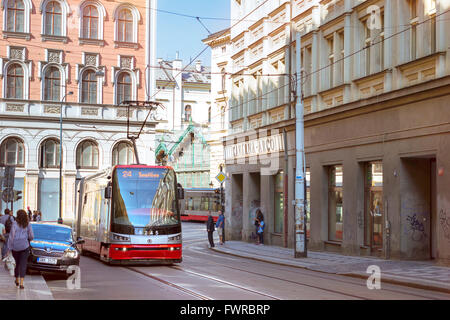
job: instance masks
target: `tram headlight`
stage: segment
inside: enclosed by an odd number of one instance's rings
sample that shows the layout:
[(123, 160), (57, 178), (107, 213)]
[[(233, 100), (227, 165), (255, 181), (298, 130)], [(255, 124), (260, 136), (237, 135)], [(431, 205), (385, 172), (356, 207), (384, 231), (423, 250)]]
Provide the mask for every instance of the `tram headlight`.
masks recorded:
[(115, 241), (130, 241), (130, 238), (128, 237), (115, 234), (112, 234), (111, 237), (112, 240)]
[(68, 249), (64, 251), (64, 257), (68, 258), (75, 259), (78, 257), (78, 252), (76, 250)]
[(181, 235), (179, 234), (180, 235), (172, 236), (168, 237), (168, 240), (171, 241), (180, 241), (181, 239)]

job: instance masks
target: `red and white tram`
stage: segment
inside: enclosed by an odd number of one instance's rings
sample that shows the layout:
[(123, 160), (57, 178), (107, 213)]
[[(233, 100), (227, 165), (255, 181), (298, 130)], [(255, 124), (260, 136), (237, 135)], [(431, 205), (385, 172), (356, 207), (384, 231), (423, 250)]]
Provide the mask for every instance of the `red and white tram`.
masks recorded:
[(184, 221), (207, 221), (210, 210), (211, 211), (213, 219), (216, 223), (219, 215), (218, 211), (220, 210), (220, 189), (206, 188), (184, 188), (184, 199), (180, 201), (181, 215), (181, 219)]
[(138, 165), (118, 165), (91, 176), (86, 177), (81, 180), (75, 225), (75, 233), (85, 240), (82, 249), (99, 255), (100, 259), (109, 263), (178, 263), (182, 261), (182, 245), (179, 201), (182, 196), (182, 188), (177, 188), (176, 173), (171, 167)]

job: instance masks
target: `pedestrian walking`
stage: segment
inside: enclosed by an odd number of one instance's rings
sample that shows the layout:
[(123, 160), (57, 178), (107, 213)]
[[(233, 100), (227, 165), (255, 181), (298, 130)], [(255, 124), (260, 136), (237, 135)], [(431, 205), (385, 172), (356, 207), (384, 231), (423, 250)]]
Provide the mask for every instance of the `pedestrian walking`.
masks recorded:
[(209, 211), (207, 223), (208, 240), (210, 245), (210, 248), (215, 247), (213, 237), (213, 233), (215, 230), (215, 226), (213, 218), (211, 214), (211, 211)]
[(7, 208), (4, 211), (4, 215), (0, 217), (0, 223), (4, 225), (5, 227), (5, 236), (4, 234), (5, 239), (1, 254), (2, 259), (5, 258), (7, 251), (7, 246), (9, 235), (14, 219), (12, 211)]
[(221, 210), (218, 211), (219, 214), (217, 222), (216, 221), (216, 226), (218, 233), (220, 241), (220, 245), (223, 245), (224, 241), (223, 240), (224, 229), (225, 223), (225, 219), (223, 214)]
[(40, 210), (39, 211), (38, 209), (37, 214), (36, 220), (37, 222), (42, 221), (42, 214)]
[(27, 212), (29, 221), (32, 221), (32, 212), (29, 205), (28, 207), (27, 205)]
[(26, 272), (27, 268), (27, 264), (29, 253), (30, 241), (32, 241), (34, 237), (32, 228), (30, 223), (29, 225), (27, 212), (24, 210), (17, 210), (17, 220), (13, 224), (8, 241), (8, 252), (11, 251), (16, 263), (16, 266), (14, 271), (15, 281), (16, 286), (20, 288), (20, 289), (24, 289), (24, 279)]

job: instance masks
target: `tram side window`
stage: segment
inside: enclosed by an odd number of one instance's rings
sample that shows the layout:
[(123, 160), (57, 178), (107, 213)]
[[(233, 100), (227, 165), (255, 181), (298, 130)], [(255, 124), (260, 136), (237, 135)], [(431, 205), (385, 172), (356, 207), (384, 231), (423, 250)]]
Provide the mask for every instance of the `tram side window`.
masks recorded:
[(187, 210), (193, 210), (193, 199), (192, 197), (188, 199), (187, 208)]
[(209, 197), (201, 197), (201, 211), (206, 211), (210, 210), (209, 201)]
[(214, 197), (210, 197), (209, 199), (211, 211), (215, 212), (218, 211), (217, 205), (216, 201), (218, 200)]
[(194, 198), (193, 201), (193, 208), (192, 210), (200, 211), (198, 210), (200, 210), (200, 206), (201, 200), (200, 198)]

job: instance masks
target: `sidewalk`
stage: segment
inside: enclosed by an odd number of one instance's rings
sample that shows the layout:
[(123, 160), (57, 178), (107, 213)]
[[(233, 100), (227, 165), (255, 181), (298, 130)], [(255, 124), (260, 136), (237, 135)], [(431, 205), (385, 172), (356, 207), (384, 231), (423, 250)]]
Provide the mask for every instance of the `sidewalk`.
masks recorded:
[(433, 262), (423, 261), (411, 261), (389, 260), (373, 257), (367, 257), (349, 256), (333, 253), (308, 251), (308, 257), (299, 259), (294, 258), (294, 249), (273, 246), (259, 245), (238, 241), (226, 241), (224, 245), (218, 245), (210, 249), (218, 252), (243, 257), (266, 262), (328, 273), (337, 274), (367, 279), (369, 275), (366, 271), (368, 266), (373, 265), (379, 266), (381, 270), (381, 281), (413, 287), (450, 293), (450, 267), (436, 266)]
[(15, 286), (14, 281), (14, 277), (10, 276), (9, 272), (4, 268), (4, 264), (0, 260), (0, 300), (53, 300), (53, 296), (44, 279), (40, 274), (26, 275), (24, 282), (25, 289), (19, 289)]

